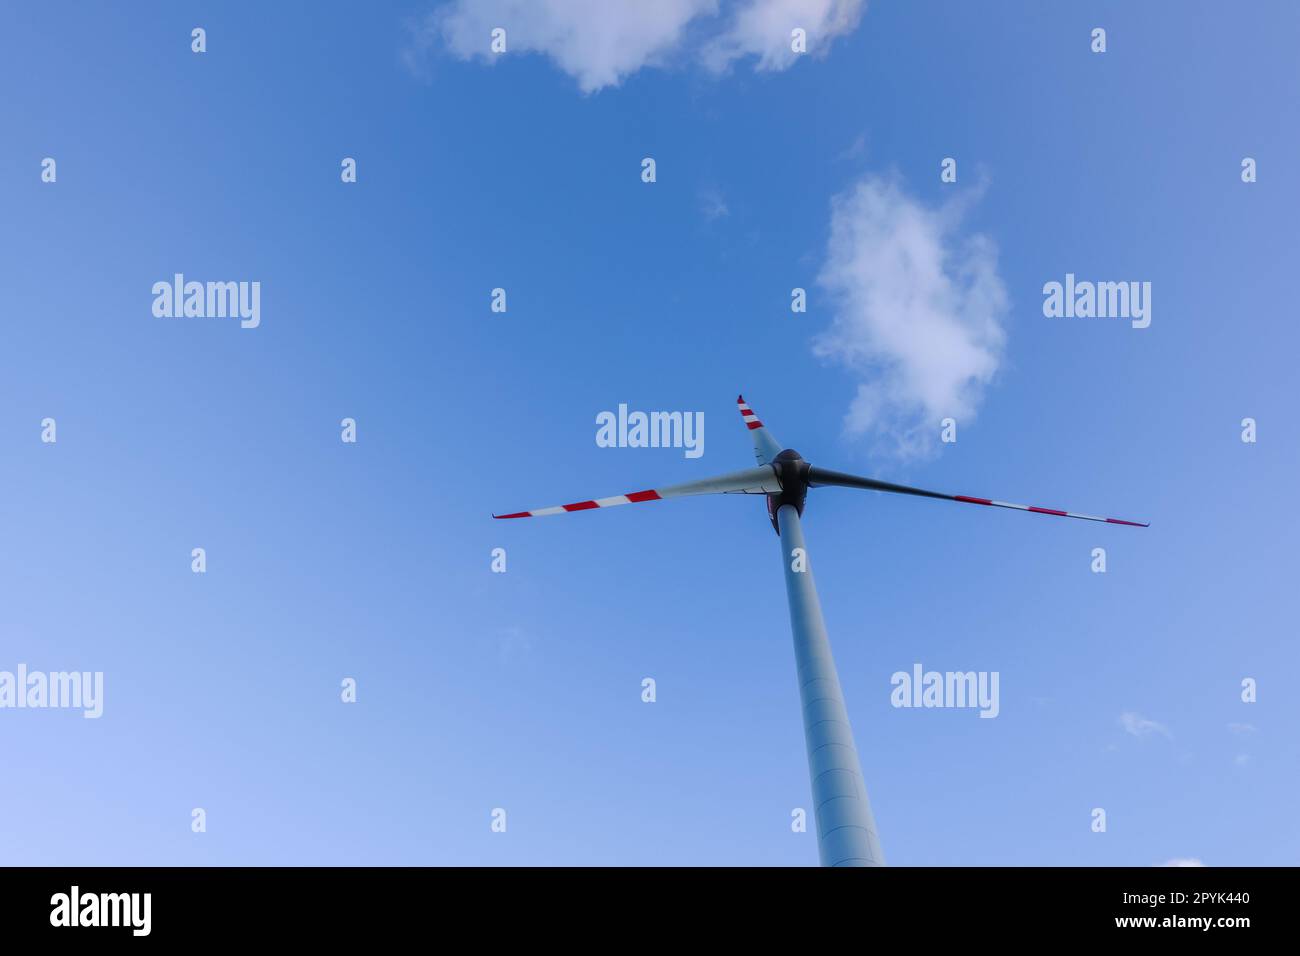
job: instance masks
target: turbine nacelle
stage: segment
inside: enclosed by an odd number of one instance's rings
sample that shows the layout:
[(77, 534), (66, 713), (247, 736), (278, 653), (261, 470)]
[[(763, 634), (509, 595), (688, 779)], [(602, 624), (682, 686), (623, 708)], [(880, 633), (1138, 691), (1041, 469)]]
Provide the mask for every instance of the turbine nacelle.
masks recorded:
[(792, 505), (801, 517), (803, 512), (809, 485), (808, 476), (810, 465), (794, 449), (784, 449), (777, 454), (770, 463), (781, 486), (781, 492), (767, 495), (767, 506), (769, 518), (776, 533), (780, 534), (778, 515), (780, 508), (787, 504)]

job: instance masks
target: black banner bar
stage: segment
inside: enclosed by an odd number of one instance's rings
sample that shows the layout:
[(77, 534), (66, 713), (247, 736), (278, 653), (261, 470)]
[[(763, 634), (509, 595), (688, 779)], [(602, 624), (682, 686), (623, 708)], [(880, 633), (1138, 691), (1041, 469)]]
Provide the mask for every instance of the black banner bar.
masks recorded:
[(756, 869), (139, 868), (35, 868), (0, 870), (0, 918), (6, 939), (72, 940), (79, 944), (141, 939), (200, 944), (267, 940), (400, 941), (425, 932), (449, 941), (464, 930), (495, 942), (515, 938), (536, 945), (546, 938), (636, 939), (669, 933), (724, 932), (736, 940), (789, 931), (863, 939), (871, 932), (922, 931), (926, 940), (961, 937), (981, 941), (1105, 936), (1155, 942), (1198, 936), (1230, 944), (1244, 934), (1285, 932), (1293, 916), (1283, 913), (1297, 871), (1283, 868), (1005, 869), (885, 869), (871, 870)]

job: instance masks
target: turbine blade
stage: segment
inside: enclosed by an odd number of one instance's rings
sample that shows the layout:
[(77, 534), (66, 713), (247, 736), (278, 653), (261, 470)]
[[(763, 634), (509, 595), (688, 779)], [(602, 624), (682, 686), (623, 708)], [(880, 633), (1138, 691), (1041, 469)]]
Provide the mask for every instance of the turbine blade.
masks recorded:
[(741, 394), (737, 401), (742, 418), (750, 432), (754, 447), (756, 460), (761, 465), (769, 464), (782, 450), (782, 446), (766, 428), (746, 402)]
[(970, 496), (946, 494), (838, 472), (810, 465), (808, 479), (810, 486), (838, 486), (896, 493), (1025, 511), (1033, 513), (1067, 517), (1128, 526), (1149, 527), (1149, 523), (1102, 517), (1050, 508), (1017, 504)]
[(492, 516), (499, 519), (522, 518), (558, 514), (633, 503), (704, 494), (767, 494), (780, 492), (780, 485), (772, 468), (765, 465), (742, 471), (686, 483), (598, 499), (594, 499), (550, 507)]

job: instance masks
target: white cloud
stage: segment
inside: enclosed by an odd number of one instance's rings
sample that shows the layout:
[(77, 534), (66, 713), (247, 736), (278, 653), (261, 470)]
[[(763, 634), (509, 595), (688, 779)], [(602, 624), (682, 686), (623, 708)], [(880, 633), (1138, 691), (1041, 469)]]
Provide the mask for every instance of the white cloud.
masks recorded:
[(805, 31), (807, 55), (824, 56), (835, 38), (853, 31), (857, 27), (865, 8), (865, 0), (747, 0), (739, 5), (728, 28), (705, 48), (704, 57), (706, 64), (714, 70), (724, 69), (734, 61), (747, 56), (758, 56), (756, 68), (761, 71), (785, 70), (801, 56), (792, 49), (792, 30), (799, 28)]
[(664, 66), (676, 60), (699, 58), (712, 70), (723, 71), (734, 61), (754, 54), (759, 70), (787, 69), (799, 58), (791, 49), (791, 31), (795, 26), (806, 30), (809, 55), (825, 55), (833, 39), (854, 30), (862, 15), (866, 0), (737, 0), (720, 5), (720, 0), (449, 0), (411, 28), (412, 42), (402, 53), (402, 61), (416, 76), (428, 76), (427, 58), (433, 48), (443, 48), (459, 58), (494, 62), (501, 56), (490, 49), (492, 29), (505, 29), (507, 52), (543, 54), (574, 79), (585, 94), (620, 84), (624, 78), (648, 66)]
[(1155, 733), (1168, 737), (1172, 736), (1164, 725), (1132, 712), (1126, 712), (1120, 715), (1119, 720), (1125, 731), (1131, 735), (1140, 737)]
[(464, 59), (480, 58), (492, 62), (500, 56), (489, 49), (493, 28), (505, 28), (508, 53), (531, 52), (548, 56), (558, 67), (576, 79), (585, 94), (620, 83), (623, 78), (647, 65), (662, 65), (681, 43), (688, 24), (699, 16), (715, 14), (718, 0), (461, 0), (453, 0), (431, 13), (415, 31), (416, 52), (407, 56), (408, 63), (415, 66), (423, 52), (440, 41), (451, 53)]
[(1256, 732), (1257, 728), (1253, 725), (1249, 723), (1239, 723), (1231, 722), (1226, 725), (1231, 732), (1239, 734), (1247, 734)]
[(957, 234), (965, 203), (953, 202), (932, 210), (904, 193), (897, 182), (870, 175), (833, 200), (827, 258), (817, 279), (833, 301), (834, 317), (831, 326), (814, 340), (814, 353), (843, 363), (863, 377), (844, 421), (849, 435), (875, 434), (889, 451), (904, 459), (927, 455), (936, 448), (942, 418), (951, 417), (964, 425), (974, 418), (985, 388), (999, 368), (1005, 336), (1002, 323), (1008, 308), (1007, 294), (997, 271), (997, 248), (988, 236)]
[(1163, 867), (1205, 867), (1206, 865), (1200, 859), (1194, 858), (1174, 858), (1159, 865)]

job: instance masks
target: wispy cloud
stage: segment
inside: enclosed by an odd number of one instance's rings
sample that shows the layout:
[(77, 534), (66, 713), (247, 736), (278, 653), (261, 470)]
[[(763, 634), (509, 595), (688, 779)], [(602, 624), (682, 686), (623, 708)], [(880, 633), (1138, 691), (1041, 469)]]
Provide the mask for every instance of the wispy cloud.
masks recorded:
[(1133, 712), (1125, 712), (1120, 715), (1119, 722), (1125, 731), (1133, 736), (1139, 737), (1157, 734), (1167, 737), (1173, 737), (1164, 725)]
[(505, 663), (514, 663), (529, 656), (534, 648), (535, 642), (532, 633), (517, 625), (499, 626), (494, 633), (499, 660)]
[(700, 196), (701, 211), (707, 221), (712, 222), (729, 215), (730, 211), (724, 199), (717, 189), (701, 189)]
[(902, 459), (923, 457), (935, 451), (942, 418), (951, 417), (964, 425), (975, 417), (983, 392), (999, 368), (1005, 339), (1003, 321), (1008, 309), (1007, 295), (997, 270), (997, 249), (989, 236), (959, 234), (964, 210), (974, 196), (932, 209), (904, 192), (898, 181), (870, 175), (833, 199), (827, 257), (817, 282), (829, 292), (835, 312), (831, 326), (813, 341), (815, 354), (845, 364), (862, 378), (844, 421), (850, 436), (875, 435), (880, 448)]
[(1248, 734), (1257, 732), (1257, 728), (1253, 724), (1247, 723), (1241, 723), (1231, 722), (1226, 725), (1230, 731), (1237, 734)]
[(410, 42), (402, 53), (402, 61), (415, 76), (428, 77), (429, 56), (439, 48), (461, 59), (494, 62), (499, 56), (489, 48), (493, 29), (506, 30), (506, 52), (542, 54), (575, 80), (583, 93), (592, 93), (618, 84), (643, 68), (697, 60), (717, 72), (739, 59), (757, 55), (757, 70), (787, 69), (799, 57), (791, 48), (791, 30), (805, 29), (809, 55), (824, 55), (834, 38), (853, 31), (861, 17), (866, 0), (597, 0), (449, 0), (410, 27)]
[(864, 158), (867, 154), (867, 139), (865, 133), (859, 133), (849, 145), (836, 156), (836, 159), (840, 161), (849, 161)]
[(1206, 865), (1200, 859), (1194, 858), (1174, 858), (1158, 865), (1165, 867), (1205, 867)]
[(756, 70), (767, 71), (786, 70), (802, 55), (793, 48), (793, 30), (803, 29), (807, 55), (825, 56), (834, 39), (852, 32), (858, 25), (865, 8), (865, 0), (749, 0), (739, 5), (727, 29), (707, 45), (704, 54), (705, 63), (714, 70), (725, 69), (738, 59), (757, 56)]

